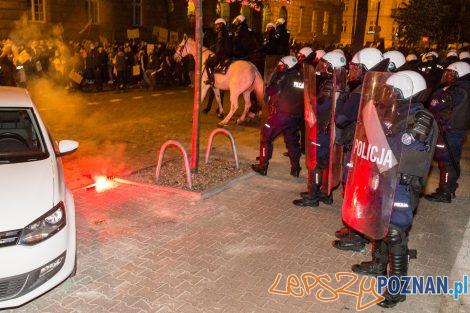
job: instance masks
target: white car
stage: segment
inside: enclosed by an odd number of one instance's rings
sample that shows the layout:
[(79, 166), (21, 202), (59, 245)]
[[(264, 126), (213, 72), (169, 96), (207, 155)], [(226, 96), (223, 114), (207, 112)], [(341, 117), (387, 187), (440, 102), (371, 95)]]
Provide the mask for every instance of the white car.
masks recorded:
[(37, 297), (53, 288), (75, 273), (76, 269), (76, 232), (74, 199), (64, 181), (61, 156), (74, 152), (78, 147), (78, 142), (65, 140), (57, 144), (51, 137), (41, 119), (38, 111), (25, 88), (0, 87), (0, 308), (17, 307)]

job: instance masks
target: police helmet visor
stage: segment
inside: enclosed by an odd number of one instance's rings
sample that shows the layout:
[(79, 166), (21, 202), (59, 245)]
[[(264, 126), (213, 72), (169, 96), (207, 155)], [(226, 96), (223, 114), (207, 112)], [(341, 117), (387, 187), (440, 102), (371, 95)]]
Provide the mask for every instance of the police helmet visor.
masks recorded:
[(388, 109), (382, 111), (386, 113), (381, 117), (381, 118), (385, 134), (390, 135), (394, 133), (394, 130), (397, 126), (397, 121), (400, 117), (401, 114), (405, 114), (408, 112), (400, 112), (408, 106), (402, 104), (407, 102), (403, 100), (403, 94), (401, 90), (392, 86), (386, 85), (383, 88), (382, 94), (380, 98), (380, 107)]
[(362, 82), (364, 77), (363, 65), (361, 64), (354, 63), (350, 63), (349, 68), (348, 80), (351, 81), (357, 81)]
[(324, 76), (331, 76), (333, 73), (333, 69), (330, 63), (327, 61), (321, 58), (317, 65), (315, 71), (321, 75)]
[(459, 78), (458, 72), (450, 69), (446, 69), (442, 75), (441, 84), (449, 84), (455, 81)]

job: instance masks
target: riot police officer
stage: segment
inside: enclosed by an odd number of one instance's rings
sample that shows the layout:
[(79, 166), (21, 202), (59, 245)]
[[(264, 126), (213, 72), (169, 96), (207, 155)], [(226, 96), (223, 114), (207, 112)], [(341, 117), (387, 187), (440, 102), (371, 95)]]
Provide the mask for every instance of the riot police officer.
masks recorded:
[[(376, 112), (383, 111), (383, 116), (379, 112), (383, 133), (383, 137), (389, 150), (398, 156), (397, 164), (386, 166), (377, 161), (373, 161), (371, 157), (358, 156), (354, 162), (356, 167), (351, 170), (349, 175), (363, 175), (362, 178), (371, 178), (377, 184), (360, 195), (356, 194), (356, 203), (348, 194), (354, 193), (355, 188), (354, 183), (348, 184), (345, 204), (343, 208), (343, 216), (360, 231), (364, 231), (365, 235), (375, 238), (372, 242), (372, 261), (353, 265), (352, 270), (358, 274), (377, 276), (386, 276), (389, 265), (388, 276), (400, 278), (407, 275), (409, 259), (415, 257), (415, 251), (408, 250), (408, 232), (413, 222), (413, 212), (418, 204), (420, 191), (424, 188), (437, 138), (438, 128), (431, 113), (425, 109), (422, 103), (428, 98), (429, 92), (424, 79), (419, 73), (412, 71), (404, 71), (390, 75), (386, 81), (382, 100), (376, 104)], [(383, 295), (385, 299), (377, 305), (387, 308), (393, 307), (400, 302), (405, 301), (406, 296), (400, 293), (392, 295), (386, 289)], [(353, 217), (348, 213), (355, 211), (360, 205), (365, 215)], [(372, 212), (379, 212), (376, 219), (372, 218), (366, 221), (363, 217)], [(390, 225), (381, 223), (381, 218), (390, 217)], [(363, 120), (366, 133), (368, 124), (373, 120), (369, 118)], [(394, 109), (390, 110), (391, 106), (384, 104), (381, 110), (381, 103), (391, 102)], [(377, 143), (368, 138), (366, 144), (373, 145)], [(356, 133), (356, 143), (362, 138)], [(375, 171), (380, 166), (385, 167), (380, 171)], [(371, 168), (371, 174), (363, 174)], [(367, 105), (368, 101), (364, 101), (362, 105)], [(358, 166), (360, 162), (367, 165)], [(386, 196), (394, 192), (394, 196)], [(381, 198), (380, 202), (373, 201)], [(354, 149), (361, 149), (357, 145)]]
[[(362, 83), (365, 73), (369, 71), (385, 72), (388, 68), (389, 59), (384, 59), (382, 52), (375, 48), (364, 48), (354, 55), (349, 65), (349, 73), (347, 90), (343, 93), (338, 100), (335, 116), (335, 123), (337, 131), (337, 135), (336, 144), (342, 144), (346, 153), (343, 163), (343, 189), (346, 185), (347, 175), (347, 164), (349, 163), (356, 125), (357, 116), (361, 97)], [(340, 239), (333, 242), (333, 246), (341, 250), (363, 251), (368, 240), (364, 238), (358, 233), (346, 226), (337, 231), (334, 235)]]
[(270, 97), (269, 102), (270, 114), (266, 122), (261, 130), (259, 164), (252, 164), (252, 169), (262, 175), (266, 177), (270, 158), (271, 159), (273, 151), (273, 140), (282, 133), (288, 150), (291, 166), (290, 175), (298, 177), (301, 169), (300, 164), (300, 158), (301, 154), (299, 142), (299, 129), (302, 122), (303, 108), (303, 80), (299, 70), (297, 59), (291, 56), (285, 56), (279, 61), (278, 66), (269, 84), (266, 89), (266, 94)]
[(304, 63), (312, 65), (314, 65), (315, 57), (315, 53), (313, 53), (313, 50), (309, 47), (302, 47), (297, 54), (297, 59), (299, 62), (300, 63)]
[(215, 49), (212, 49), (215, 53), (208, 58), (205, 63), (208, 79), (205, 83), (213, 85), (214, 83), (214, 67), (232, 56), (232, 41), (229, 33), (226, 27), (226, 22), (223, 18), (219, 18), (214, 23), (215, 27), (216, 35)]
[(468, 51), (463, 51), (459, 53), (459, 60), (465, 62), (470, 65), (470, 52)]
[[(306, 149), (308, 149), (307, 168), (308, 166), (308, 191), (301, 193), (302, 199), (293, 200), (293, 203), (298, 206), (308, 206), (315, 207), (319, 205), (319, 200), (331, 204), (331, 198), (321, 190), (324, 185), (323, 177), (326, 177), (323, 172), (328, 171), (328, 167), (330, 151), (330, 128), (333, 94), (333, 76), (335, 68), (346, 68), (346, 59), (341, 53), (333, 51), (325, 54), (316, 67), (315, 72), (322, 76), (321, 84), (316, 95), (311, 96), (316, 97), (315, 114), (316, 122), (309, 126), (309, 121), (306, 121), (306, 125), (309, 135), (306, 142)], [(309, 158), (316, 158), (310, 162)], [(309, 55), (313, 54), (312, 50)]]
[(279, 18), (276, 20), (275, 41), (275, 45), (274, 43), (276, 54), (281, 55), (289, 55), (290, 53), (290, 48), (289, 44), (290, 38), (290, 32), (287, 30), (286, 25), (286, 20), (283, 18)]
[(440, 173), (439, 187), (437, 188), (436, 192), (425, 196), (428, 201), (450, 203), (458, 186), (457, 181), (460, 175), (460, 161), (462, 149), (470, 125), (470, 121), (468, 117), (470, 114), (470, 65), (464, 62), (460, 61), (448, 66), (443, 76), (442, 83), (446, 86), (435, 91), (431, 98), (430, 106), (429, 108), (434, 115), (440, 127), (441, 132), (438, 139), (438, 144), (436, 149), (435, 158), (438, 162)]
[(427, 86), (433, 90), (437, 89), (439, 85), (443, 72), (443, 67), (438, 63), (438, 59), (439, 55), (434, 51), (430, 51), (425, 54), (423, 58), (423, 63), (421, 66), (420, 70), (426, 81)]
[(419, 64), (417, 56), (413, 53), (411, 53), (407, 55), (405, 59), (406, 61), (405, 65), (403, 66), (403, 70), (410, 70), (418, 72), (421, 72), (419, 68)]
[(393, 72), (397, 72), (403, 69), (403, 67), (406, 63), (406, 61), (405, 57), (400, 51), (396, 50), (392, 50), (384, 53), (383, 55), (385, 59), (389, 58), (389, 62), (388, 71)]
[(233, 41), (233, 56), (237, 59), (246, 59), (250, 57), (253, 53), (256, 47), (256, 43), (254, 40), (254, 36), (252, 30), (248, 27), (246, 19), (244, 15), (239, 15), (232, 21)]
[(266, 26), (263, 38), (263, 44), (261, 50), (261, 52), (265, 53), (265, 55), (274, 55), (276, 54), (275, 47), (275, 24), (270, 22), (266, 24)]

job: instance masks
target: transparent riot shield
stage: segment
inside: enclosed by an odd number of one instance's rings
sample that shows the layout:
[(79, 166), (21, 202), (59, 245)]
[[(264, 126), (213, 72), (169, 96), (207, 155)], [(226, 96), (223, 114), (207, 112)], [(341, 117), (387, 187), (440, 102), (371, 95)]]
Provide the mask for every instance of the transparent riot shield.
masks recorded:
[(315, 170), (317, 158), (317, 132), (316, 99), (316, 77), (315, 68), (311, 65), (303, 63), (304, 87), (304, 109), (305, 133), (306, 166), (310, 170)]
[[(368, 72), (364, 80), (351, 159), (348, 165), (348, 176), (342, 210), (342, 217), (346, 224), (358, 231), (373, 239), (383, 239), (387, 233), (394, 201), (396, 186), (399, 179), (398, 170), (402, 148), (402, 136), (405, 130), (410, 105), (409, 101), (399, 100), (397, 90), (385, 84), (391, 73), (373, 72)], [(403, 88), (412, 88), (412, 82), (407, 76), (403, 76), (402, 82)]]
[(266, 55), (264, 69), (264, 79), (265, 85), (268, 85), (280, 59), (284, 56), (280, 55)]
[(328, 176), (328, 180), (327, 191), (329, 196), (333, 188), (339, 185), (341, 178), (342, 169), (343, 147), (342, 145), (335, 144), (336, 139), (335, 114), (337, 102), (341, 92), (344, 92), (346, 89), (347, 73), (346, 68), (340, 67), (334, 69), (333, 79), (332, 108), (330, 126), (330, 147)]

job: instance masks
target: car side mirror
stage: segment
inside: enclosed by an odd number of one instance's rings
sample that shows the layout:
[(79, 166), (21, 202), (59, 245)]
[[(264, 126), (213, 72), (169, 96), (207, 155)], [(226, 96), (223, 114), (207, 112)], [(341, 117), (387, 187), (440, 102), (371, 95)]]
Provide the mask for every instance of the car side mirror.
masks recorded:
[(74, 152), (78, 149), (79, 144), (77, 141), (69, 140), (61, 140), (59, 143), (59, 152), (56, 157), (60, 157), (68, 155)]

